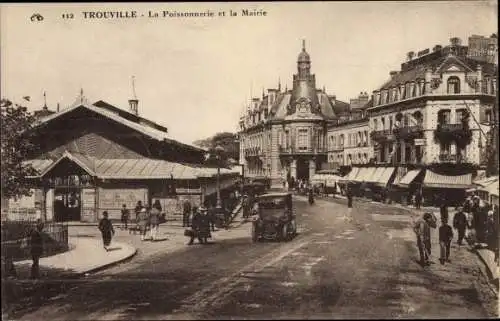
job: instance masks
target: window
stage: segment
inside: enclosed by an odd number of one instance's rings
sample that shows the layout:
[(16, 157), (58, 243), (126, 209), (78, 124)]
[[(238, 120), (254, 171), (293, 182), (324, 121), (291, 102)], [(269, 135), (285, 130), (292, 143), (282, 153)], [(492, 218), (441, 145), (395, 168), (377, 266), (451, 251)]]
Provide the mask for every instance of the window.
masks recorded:
[(374, 131), (377, 131), (378, 129), (378, 123), (377, 119), (374, 119), (373, 121), (373, 125)]
[(449, 155), (451, 152), (451, 145), (452, 144), (448, 143), (445, 142), (440, 144), (440, 150), (441, 154), (444, 154)]
[(409, 116), (408, 114), (404, 114), (403, 117), (403, 127), (408, 127), (409, 125)]
[(440, 110), (438, 113), (438, 123), (441, 124), (449, 124), (451, 119), (451, 111), (449, 110)]
[(308, 131), (307, 129), (299, 129), (298, 131), (297, 144), (298, 150), (307, 150), (309, 146)]
[(385, 130), (386, 129), (385, 126), (385, 119), (383, 116), (381, 119), (381, 130)]
[(463, 108), (456, 110), (456, 122), (454, 123), (459, 123), (464, 119), (467, 114), (467, 109)]
[(391, 116), (389, 116), (389, 128), (392, 132), (393, 126), (393, 117)]
[(450, 77), (449, 76), (447, 83), (447, 93), (450, 94), (456, 94), (460, 93), (460, 80), (458, 77), (454, 76)]
[(490, 110), (486, 110), (485, 113), (485, 122), (489, 124), (491, 123), (492, 115), (492, 111)]

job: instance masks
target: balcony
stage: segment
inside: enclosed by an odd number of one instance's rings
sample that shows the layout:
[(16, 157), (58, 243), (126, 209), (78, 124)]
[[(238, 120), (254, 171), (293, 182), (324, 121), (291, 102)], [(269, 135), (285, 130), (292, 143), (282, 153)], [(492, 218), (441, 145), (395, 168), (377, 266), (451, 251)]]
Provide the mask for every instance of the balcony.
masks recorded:
[(252, 147), (250, 148), (246, 148), (244, 151), (245, 156), (246, 158), (253, 157), (258, 157), (262, 155), (262, 151), (261, 151), (260, 147)]
[(467, 162), (467, 158), (460, 154), (440, 153), (439, 156), (439, 161), (443, 163), (463, 163)]
[(327, 148), (321, 147), (316, 147), (298, 148), (295, 146), (291, 146), (285, 147), (279, 146), (279, 151), (280, 155), (320, 155), (327, 154)]
[(388, 129), (384, 130), (372, 131), (370, 134), (371, 139), (378, 142), (391, 141), (392, 141), (396, 138), (395, 137), (390, 129)]
[(419, 124), (420, 125), (409, 126), (397, 128), (394, 129), (393, 132), (396, 137), (400, 139), (407, 139), (422, 138), (423, 136), (423, 126)]
[(449, 142), (454, 141), (458, 143), (462, 146), (468, 145), (470, 143), (472, 136), (472, 132), (466, 124), (462, 123), (447, 124), (441, 123), (443, 124), (438, 124), (436, 130), (434, 131), (435, 139), (436, 139), (442, 142)]
[(344, 145), (340, 145), (336, 146), (333, 146), (331, 149), (331, 151), (335, 151), (333, 152), (339, 151), (343, 151), (344, 149)]

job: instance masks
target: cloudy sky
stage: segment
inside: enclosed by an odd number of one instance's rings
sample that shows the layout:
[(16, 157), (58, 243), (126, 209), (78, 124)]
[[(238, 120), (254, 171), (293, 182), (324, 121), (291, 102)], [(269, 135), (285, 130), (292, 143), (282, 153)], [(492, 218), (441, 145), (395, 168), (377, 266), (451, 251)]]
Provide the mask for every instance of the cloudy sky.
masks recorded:
[[(292, 75), (296, 70), (296, 62), (303, 38), (312, 60), (312, 70), (316, 75), (317, 85), (347, 102), (361, 91), (370, 92), (387, 80), (390, 70), (398, 70), (408, 51), (420, 51), (438, 44), (447, 45), (450, 37), (459, 36), (465, 44), (469, 35), (476, 34), (488, 36), (497, 30), (497, 1), (428, 1), (424, 2), (319, 2), (218, 3), (74, 4), (46, 4), (1, 5), (1, 96), (19, 102), (26, 94), (33, 98), (27, 103), (29, 110), (39, 109), (43, 104), (43, 92), (46, 91), (49, 108), (54, 109), (58, 102), (63, 108), (71, 104), (83, 88), (85, 96), (94, 101), (102, 99), (124, 109), (128, 108), (128, 99), (132, 97), (131, 76), (135, 75), (140, 114), (168, 127), (172, 138), (188, 143), (221, 131), (235, 131), (241, 111), (251, 95), (260, 96), (263, 88), (276, 88), (279, 78), (283, 87), (291, 88)], [(137, 19), (83, 19), (82, 11), (114, 11), (137, 11)], [(214, 18), (162, 18), (163, 10), (182, 12), (201, 12), (209, 10), (215, 13)], [(267, 16), (241, 17), (241, 9), (266, 10)], [(30, 15), (40, 13), (45, 19), (40, 22), (30, 22)], [(147, 18), (149, 11), (161, 13), (159, 18)], [(74, 19), (63, 19), (62, 14), (74, 14)], [(229, 17), (229, 10), (237, 12), (239, 16)], [(220, 11), (226, 11), (226, 17), (217, 16)]]

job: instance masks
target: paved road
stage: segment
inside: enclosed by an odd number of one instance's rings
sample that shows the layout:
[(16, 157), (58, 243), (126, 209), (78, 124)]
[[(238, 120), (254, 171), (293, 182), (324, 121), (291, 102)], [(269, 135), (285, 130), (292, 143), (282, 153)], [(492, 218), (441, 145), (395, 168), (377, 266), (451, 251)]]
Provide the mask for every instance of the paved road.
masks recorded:
[[(465, 248), (453, 248), (453, 264), (441, 266), (434, 255), (434, 264), (424, 269), (416, 263), (417, 253), (409, 223), (409, 214), (402, 209), (388, 208), (381, 204), (355, 203), (353, 223), (342, 220), (346, 207), (343, 199), (332, 202), (319, 200), (311, 207), (300, 197), (296, 202), (300, 233), (293, 241), (285, 243), (251, 243), (248, 224), (241, 226), (211, 245), (185, 247), (172, 253), (162, 253), (161, 243), (147, 246), (131, 261), (81, 280), (70, 281), (53, 288), (53, 296), (29, 301), (10, 317), (15, 319), (32, 320), (204, 319), (261, 318), (401, 318), (442, 317), (478, 318), (493, 316), (493, 299), (485, 291), (472, 254)], [(434, 246), (434, 254), (439, 250)]]

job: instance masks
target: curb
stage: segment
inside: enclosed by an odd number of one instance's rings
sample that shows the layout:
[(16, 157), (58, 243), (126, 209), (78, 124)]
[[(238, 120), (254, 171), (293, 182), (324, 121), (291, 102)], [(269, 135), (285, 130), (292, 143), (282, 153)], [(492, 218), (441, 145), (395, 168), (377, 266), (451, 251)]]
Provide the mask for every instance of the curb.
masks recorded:
[(98, 272), (109, 268), (115, 265), (122, 263), (131, 259), (137, 254), (138, 250), (134, 246), (134, 248), (133, 252), (126, 256), (116, 261), (105, 264), (104, 265), (93, 268), (86, 271), (76, 273), (77, 276), (85, 276), (88, 274), (90, 274)]

